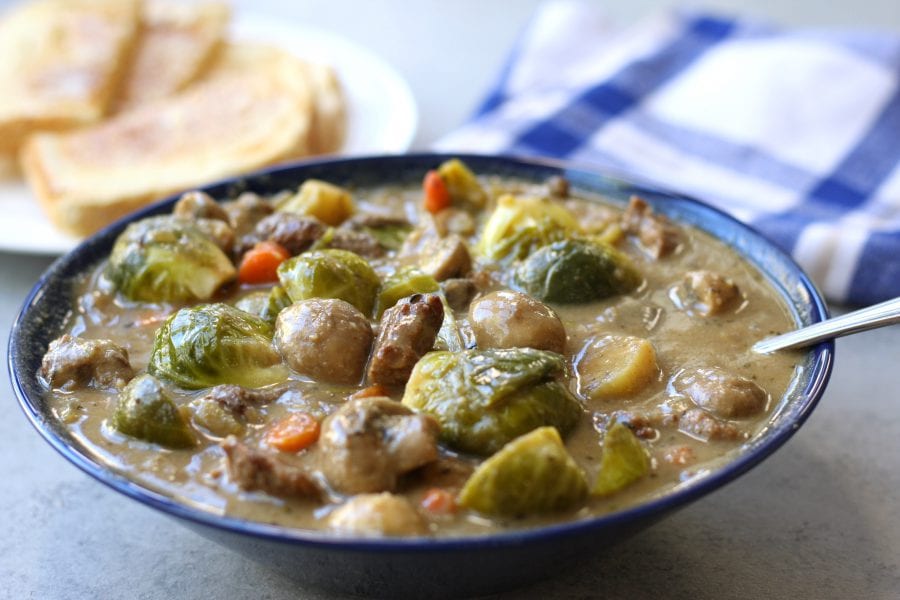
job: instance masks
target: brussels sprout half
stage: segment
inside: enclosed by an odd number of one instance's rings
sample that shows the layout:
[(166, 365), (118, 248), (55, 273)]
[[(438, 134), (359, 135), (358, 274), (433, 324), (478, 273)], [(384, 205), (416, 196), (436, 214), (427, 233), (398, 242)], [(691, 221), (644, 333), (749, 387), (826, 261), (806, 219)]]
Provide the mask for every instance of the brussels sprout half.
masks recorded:
[(379, 277), (365, 259), (352, 252), (338, 249), (326, 249), (306, 252), (283, 262), (278, 268), (278, 276), (282, 286), (292, 301), (296, 302), (312, 298), (331, 298), (340, 299), (350, 303), (367, 316), (371, 315), (380, 285)]
[(189, 221), (169, 216), (158, 216), (141, 220), (128, 226), (115, 243), (104, 274), (124, 296), (132, 300), (150, 302), (183, 302), (209, 299), (222, 285), (235, 277), (236, 271), (231, 261), (220, 248)]
[(469, 478), (460, 493), (459, 501), (462, 506), (490, 515), (518, 517), (564, 510), (583, 501), (589, 491), (585, 475), (565, 448), (557, 430), (552, 427), (541, 427), (512, 441), (480, 465)]
[(181, 309), (170, 317), (157, 332), (148, 367), (150, 373), (186, 389), (198, 389), (228, 383), (249, 387), (260, 387), (284, 380), (288, 373), (272, 343), (273, 328), (271, 324), (255, 316), (229, 305), (218, 303)]
[(414, 267), (403, 267), (385, 279), (378, 297), (376, 312), (376, 316), (379, 320), (386, 309), (393, 307), (401, 299), (417, 293), (428, 293), (438, 291), (440, 287), (436, 280), (431, 276)]
[(554, 353), (526, 348), (469, 350), (459, 352), (438, 351), (427, 354), (417, 363), (407, 384), (402, 403), (414, 409), (434, 416), (440, 424), (442, 440), (455, 449), (482, 455), (493, 453), (511, 440), (540, 426), (551, 425), (565, 433), (576, 424), (583, 409), (565, 386), (555, 379), (566, 369), (563, 357)]
[(645, 476), (650, 470), (651, 463), (646, 449), (630, 428), (621, 423), (617, 422), (608, 431), (604, 439), (599, 472), (590, 493), (596, 496), (605, 496), (618, 492)]
[(585, 303), (632, 291), (640, 285), (642, 277), (626, 256), (607, 245), (583, 240), (565, 240), (548, 245), (535, 252), (514, 271), (513, 278), (514, 287), (542, 301), (560, 303)]
[(562, 240), (580, 232), (580, 228), (574, 216), (558, 202), (544, 198), (503, 195), (498, 201), (482, 232), (477, 249), (482, 255), (490, 259), (499, 261), (524, 259), (537, 249), (555, 241)]
[(123, 434), (171, 448), (185, 448), (195, 445), (195, 438), (189, 426), (170, 397), (166, 394), (160, 382), (151, 375), (145, 374), (135, 378), (120, 392), (117, 405), (111, 421), (114, 428)]

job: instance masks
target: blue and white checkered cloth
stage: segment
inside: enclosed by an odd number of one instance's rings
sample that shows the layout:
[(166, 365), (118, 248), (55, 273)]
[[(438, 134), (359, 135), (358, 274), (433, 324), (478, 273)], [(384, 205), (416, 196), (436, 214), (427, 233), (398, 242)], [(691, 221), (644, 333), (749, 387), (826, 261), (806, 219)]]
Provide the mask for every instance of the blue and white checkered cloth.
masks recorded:
[(623, 31), (614, 31), (596, 8), (569, 1), (543, 5), (519, 39), (496, 86), (473, 119), (437, 144), (439, 150), (491, 152), (557, 157), (631, 173), (669, 189), (697, 197), (747, 221), (793, 255), (831, 300), (864, 305), (900, 295), (900, 36), (867, 32), (784, 30), (763, 24), (683, 12), (662, 15)]

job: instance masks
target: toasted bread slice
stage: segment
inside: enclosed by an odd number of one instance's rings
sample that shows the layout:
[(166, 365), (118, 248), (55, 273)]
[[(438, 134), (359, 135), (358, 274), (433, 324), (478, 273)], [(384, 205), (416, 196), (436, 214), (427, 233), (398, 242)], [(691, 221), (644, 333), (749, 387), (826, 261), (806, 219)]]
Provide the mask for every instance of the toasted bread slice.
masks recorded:
[(227, 176), (242, 173), (307, 151), (312, 109), (310, 89), (296, 61), (283, 57), (254, 72), (238, 72), (197, 83), (178, 95), (124, 113), (98, 125), (63, 134), (37, 134), (30, 139), (21, 152), (22, 167), (45, 212), (58, 227), (77, 235), (86, 235), (143, 204), (163, 196)]
[(169, 96), (183, 89), (200, 76), (204, 69), (210, 65), (224, 37), (230, 17), (230, 9), (227, 4), (217, 1), (185, 4), (169, 0), (149, 0), (144, 4), (141, 14), (140, 36), (130, 68), (115, 99), (113, 110), (117, 112), (130, 109), (145, 103)]
[(0, 182), (8, 180), (17, 179), (19, 175), (18, 163), (14, 154), (4, 154), (0, 153)]
[(314, 113), (309, 142), (311, 154), (324, 154), (335, 153), (342, 147), (346, 134), (347, 119), (345, 99), (341, 85), (333, 68), (327, 65), (312, 63), (307, 63), (306, 67), (314, 100)]
[(135, 39), (138, 25), (139, 5), (138, 0), (40, 0), (19, 6), (0, 20), (0, 154), (8, 154), (16, 151), (27, 135), (36, 130), (57, 130), (93, 122), (101, 118), (106, 111), (113, 93), (120, 81)]
[[(342, 88), (335, 72), (332, 67), (292, 57), (289, 59), (299, 63), (313, 95), (313, 113), (308, 150), (308, 154), (321, 154), (337, 152), (341, 147), (346, 135), (346, 104)], [(280, 49), (266, 45), (244, 42), (225, 44), (204, 78), (209, 79), (237, 72), (253, 71), (264, 67), (268, 62), (286, 59), (287, 53)]]

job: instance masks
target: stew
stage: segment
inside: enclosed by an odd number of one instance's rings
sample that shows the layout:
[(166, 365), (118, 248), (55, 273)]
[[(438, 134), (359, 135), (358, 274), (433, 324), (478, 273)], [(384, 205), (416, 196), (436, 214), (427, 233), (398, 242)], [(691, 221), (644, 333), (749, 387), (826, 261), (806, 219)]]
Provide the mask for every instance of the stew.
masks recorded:
[(575, 190), (559, 176), (540, 183), (473, 174), (464, 163), (452, 159), (423, 176), (423, 184), (346, 188), (315, 179), (270, 198), (247, 193), (221, 204), (200, 191), (184, 194), (170, 215), (137, 220), (120, 235), (108, 259), (82, 280), (65, 334), (50, 344), (40, 372), (55, 414), (100, 461), (179, 501), (214, 513), (350, 536), (452, 536), (479, 534), (605, 514), (667, 493), (727, 463), (765, 424), (793, 379), (798, 355), (755, 356), (748, 350), (753, 340), (792, 328), (791, 314), (760, 272), (723, 243), (692, 227), (672, 223), (636, 196), (624, 207)]

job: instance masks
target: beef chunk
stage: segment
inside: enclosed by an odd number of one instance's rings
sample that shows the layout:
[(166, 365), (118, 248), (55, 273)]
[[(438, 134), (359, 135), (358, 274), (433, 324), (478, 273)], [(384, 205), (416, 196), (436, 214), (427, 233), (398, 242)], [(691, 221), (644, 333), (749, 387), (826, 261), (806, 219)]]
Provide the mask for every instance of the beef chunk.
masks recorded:
[(275, 208), (271, 203), (258, 195), (250, 192), (244, 192), (235, 201), (227, 202), (222, 205), (228, 216), (228, 221), (239, 238), (253, 231), (259, 221), (273, 213)]
[(549, 196), (557, 198), (568, 198), (570, 191), (570, 182), (564, 177), (559, 175), (555, 175), (548, 178), (545, 184)]
[(228, 214), (212, 197), (205, 193), (200, 191), (191, 191), (182, 195), (173, 208), (172, 214), (176, 217), (195, 220), (196, 219), (209, 219), (218, 220), (228, 224), (229, 220)]
[(291, 255), (296, 255), (306, 250), (325, 233), (326, 227), (316, 219), (287, 212), (276, 212), (264, 218), (257, 223), (253, 232), (247, 235), (242, 239), (240, 251), (245, 252), (251, 248), (257, 243), (267, 240), (273, 241), (285, 247)]
[(49, 344), (48, 350), (43, 358), (40, 374), (51, 387), (72, 390), (87, 387), (103, 389), (120, 388), (133, 378), (134, 374), (125, 349), (108, 340), (84, 339), (65, 334)]
[(441, 282), (441, 286), (448, 303), (453, 310), (462, 311), (467, 310), (471, 301), (478, 292), (478, 288), (473, 278), (451, 278)]
[(438, 456), (437, 438), (439, 434), (439, 425), (432, 417), (415, 413), (400, 403), (385, 397), (369, 397), (349, 400), (324, 421), (316, 450), (320, 468), (330, 485), (339, 492), (349, 494), (388, 491), (395, 489), (399, 476), (436, 460)]
[(197, 218), (193, 222), (196, 228), (212, 240), (226, 255), (231, 256), (234, 249), (236, 239), (234, 231), (230, 225), (226, 222), (221, 220), (208, 218)]
[(411, 227), (411, 225), (405, 217), (397, 215), (386, 215), (367, 213), (357, 213), (342, 224), (340, 228), (356, 231), (360, 231), (369, 228), (396, 227)]
[(684, 280), (688, 298), (694, 308), (701, 314), (705, 316), (711, 316), (721, 313), (733, 305), (740, 297), (739, 289), (731, 280), (717, 273), (706, 270), (697, 270), (686, 273)]
[(704, 410), (697, 408), (686, 410), (679, 418), (679, 430), (695, 438), (703, 441), (716, 440), (736, 440), (747, 436), (740, 429), (733, 424), (718, 419)]
[(361, 494), (352, 498), (332, 512), (327, 519), (328, 527), (338, 532), (371, 537), (425, 535), (428, 531), (426, 522), (407, 498), (387, 493), (379, 494)]
[(438, 281), (443, 281), (450, 278), (456, 278), (467, 275), (472, 269), (472, 258), (465, 243), (457, 234), (446, 237), (433, 240), (424, 247), (419, 255), (419, 265), (422, 271), (432, 276)]
[(213, 387), (205, 394), (198, 399), (199, 402), (213, 402), (237, 416), (243, 416), (249, 408), (272, 402), (285, 393), (288, 388), (281, 385), (264, 388), (246, 388), (232, 384), (225, 384)]
[(364, 232), (340, 229), (335, 229), (331, 239), (327, 244), (329, 248), (341, 249), (350, 251), (367, 258), (377, 258), (384, 255), (385, 250), (375, 237), (370, 234)]
[(262, 491), (273, 495), (287, 497), (307, 497), (316, 498), (321, 495), (321, 490), (305, 466), (293, 456), (251, 448), (239, 442), (233, 437), (229, 437), (221, 444), (226, 455), (229, 478), (245, 491)]
[(432, 294), (415, 294), (400, 301), (384, 313), (368, 369), (368, 378), (371, 383), (386, 385), (402, 385), (406, 383), (416, 362), (432, 348), (443, 321), (443, 305), (439, 296)]
[(655, 259), (663, 258), (674, 251), (680, 242), (680, 235), (678, 229), (662, 216), (655, 214), (652, 208), (642, 199), (636, 196), (632, 196), (628, 206), (622, 217), (622, 228), (627, 233), (636, 236), (646, 251)]

